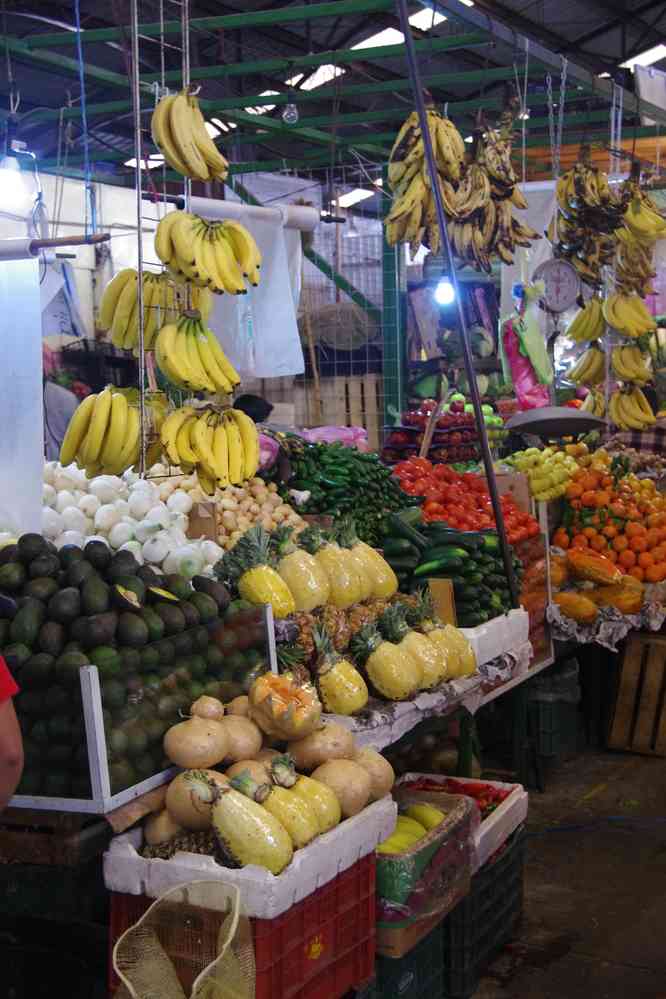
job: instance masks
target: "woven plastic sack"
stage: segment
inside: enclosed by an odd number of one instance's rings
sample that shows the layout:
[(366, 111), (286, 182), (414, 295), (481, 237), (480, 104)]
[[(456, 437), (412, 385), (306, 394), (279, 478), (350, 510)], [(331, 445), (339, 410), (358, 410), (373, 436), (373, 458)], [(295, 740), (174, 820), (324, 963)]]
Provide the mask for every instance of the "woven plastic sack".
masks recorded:
[(251, 923), (241, 912), (240, 889), (214, 881), (198, 881), (171, 889), (154, 902), (140, 920), (119, 938), (113, 950), (114, 970), (122, 982), (113, 999), (255, 999), (255, 964)]

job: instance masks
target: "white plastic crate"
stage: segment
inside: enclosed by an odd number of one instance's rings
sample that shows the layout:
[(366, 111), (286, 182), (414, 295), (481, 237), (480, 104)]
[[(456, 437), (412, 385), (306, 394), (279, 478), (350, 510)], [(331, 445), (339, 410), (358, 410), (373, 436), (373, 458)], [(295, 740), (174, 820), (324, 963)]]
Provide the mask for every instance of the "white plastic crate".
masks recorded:
[(397, 806), (389, 794), (318, 838), (305, 848), (297, 851), (288, 867), (277, 877), (259, 866), (250, 865), (240, 869), (233, 869), (221, 866), (210, 856), (179, 852), (168, 860), (142, 858), (137, 851), (141, 844), (141, 831), (137, 830), (114, 838), (104, 856), (104, 877), (107, 890), (156, 898), (171, 888), (194, 880), (218, 880), (241, 888), (245, 915), (256, 918), (271, 919), (279, 915), (373, 851), (377, 844), (389, 836), (395, 827)]
[(529, 632), (529, 614), (520, 607), (474, 628), (460, 628), (462, 634), (468, 639), (475, 653), (477, 665), (481, 665), (505, 653), (516, 649), (523, 645), (528, 640)]

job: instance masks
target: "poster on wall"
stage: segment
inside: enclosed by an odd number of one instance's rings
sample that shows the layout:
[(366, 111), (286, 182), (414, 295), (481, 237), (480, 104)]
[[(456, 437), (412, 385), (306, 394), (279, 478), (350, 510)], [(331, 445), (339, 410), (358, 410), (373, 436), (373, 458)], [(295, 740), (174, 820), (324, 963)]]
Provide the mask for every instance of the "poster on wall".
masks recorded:
[(40, 286), (42, 317), (42, 338), (55, 337), (82, 337), (86, 335), (85, 326), (80, 314), (79, 300), (71, 264), (67, 261), (58, 260), (40, 268), (41, 281)]

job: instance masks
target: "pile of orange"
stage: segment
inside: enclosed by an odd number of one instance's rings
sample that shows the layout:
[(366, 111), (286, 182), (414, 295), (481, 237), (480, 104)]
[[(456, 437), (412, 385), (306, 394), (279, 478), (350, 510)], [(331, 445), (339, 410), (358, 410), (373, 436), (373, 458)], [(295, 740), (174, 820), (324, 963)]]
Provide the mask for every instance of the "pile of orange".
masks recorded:
[(564, 549), (572, 547), (587, 549), (605, 555), (624, 573), (638, 580), (653, 583), (666, 580), (666, 499), (657, 493), (652, 480), (640, 480), (631, 474), (617, 482), (603, 469), (580, 468), (567, 487), (566, 497), (571, 513), (567, 519), (569, 527), (560, 527), (553, 536), (553, 544)]

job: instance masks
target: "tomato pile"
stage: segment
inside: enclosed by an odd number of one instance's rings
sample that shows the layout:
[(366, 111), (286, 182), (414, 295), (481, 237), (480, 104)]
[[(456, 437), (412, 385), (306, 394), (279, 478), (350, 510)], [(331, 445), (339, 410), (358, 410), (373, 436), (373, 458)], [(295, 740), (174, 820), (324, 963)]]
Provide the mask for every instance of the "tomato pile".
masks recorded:
[[(423, 518), (424, 522), (441, 521), (453, 528), (464, 531), (477, 531), (497, 528), (485, 479), (474, 473), (459, 473), (447, 465), (433, 465), (429, 460), (416, 457), (397, 464), (394, 469), (394, 474), (398, 479), (403, 490), (410, 495), (423, 497)], [(539, 534), (539, 525), (535, 518), (528, 513), (520, 510), (511, 494), (506, 494), (500, 497), (509, 544), (514, 544)]]

